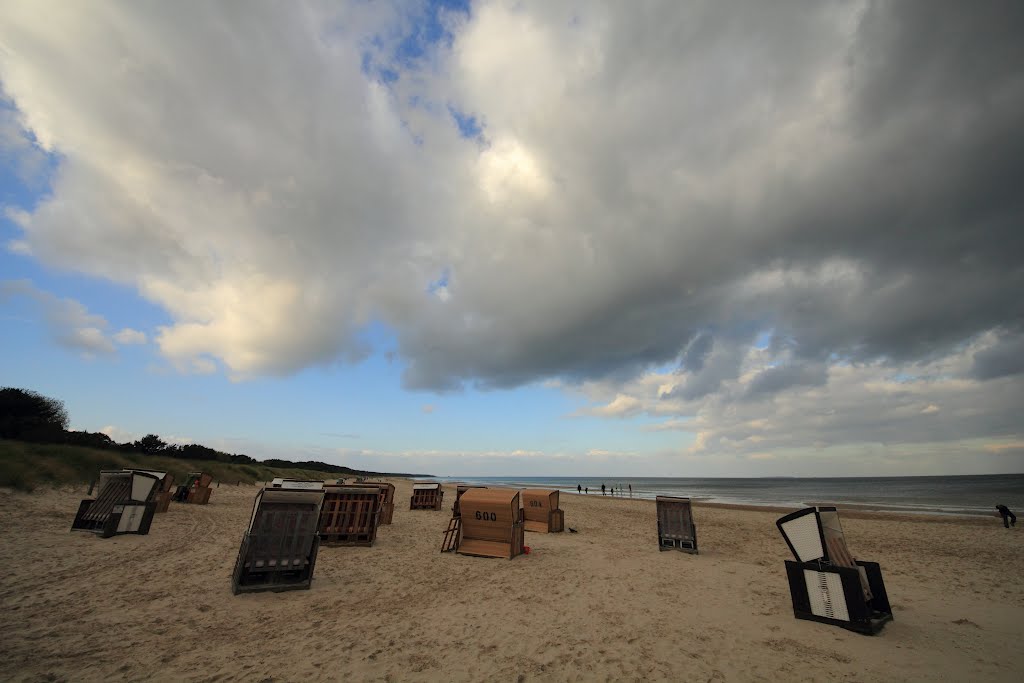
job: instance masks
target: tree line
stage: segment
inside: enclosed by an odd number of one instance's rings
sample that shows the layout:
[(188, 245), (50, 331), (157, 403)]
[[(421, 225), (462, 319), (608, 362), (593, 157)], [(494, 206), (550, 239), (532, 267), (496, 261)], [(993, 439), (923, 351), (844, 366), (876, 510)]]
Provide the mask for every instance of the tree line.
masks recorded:
[(169, 444), (155, 434), (149, 434), (135, 441), (118, 443), (105, 433), (69, 430), (69, 416), (62, 401), (42, 395), (34, 391), (18, 388), (0, 387), (0, 438), (41, 443), (58, 443), (102, 449), (124, 451), (174, 458), (248, 464), (257, 462), (268, 467), (300, 468), (332, 473), (357, 473), (350, 468), (317, 461), (294, 462), (277, 459), (258, 461), (244, 454), (230, 454), (198, 444)]

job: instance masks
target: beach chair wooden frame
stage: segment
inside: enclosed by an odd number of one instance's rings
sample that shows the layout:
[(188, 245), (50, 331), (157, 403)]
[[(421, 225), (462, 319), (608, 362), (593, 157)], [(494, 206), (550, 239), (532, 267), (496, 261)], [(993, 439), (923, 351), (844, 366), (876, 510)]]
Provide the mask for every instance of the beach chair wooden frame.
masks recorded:
[(261, 490), (256, 497), (249, 525), (243, 537), (232, 576), (232, 593), (310, 589), (320, 542), (317, 530), (324, 494), (323, 490), (277, 489), (267, 487)]
[(456, 552), (464, 555), (511, 559), (523, 553), (524, 537), (524, 520), (519, 491), (510, 489), (470, 489), (463, 494), (460, 503), (461, 514), (452, 520), (458, 520), (455, 545)]
[(412, 495), (410, 499), (410, 510), (441, 510), (444, 493), (440, 483), (414, 483), (413, 488)]
[(697, 531), (693, 518), (691, 500), (685, 497), (656, 496), (656, 508), (659, 551), (676, 550), (693, 554), (698, 554)]
[(564, 531), (564, 513), (559, 508), (559, 491), (555, 490), (524, 489), (520, 492), (524, 514), (524, 530), (531, 532), (555, 533)]
[(380, 487), (356, 485), (327, 485), (323, 487), (324, 499), (318, 522), (318, 534), (322, 544), (368, 546), (372, 546), (376, 538), (384, 492)]
[(152, 499), (158, 490), (161, 478), (158, 473), (130, 470), (117, 471), (101, 471), (97, 498), (82, 500), (72, 525), (72, 531), (89, 531), (97, 534), (102, 538), (108, 538), (115, 535), (130, 534), (147, 535), (149, 531), (157, 503)]
[[(387, 482), (379, 482), (365, 481), (358, 484), (362, 486), (376, 486), (381, 488), (383, 493), (378, 525), (392, 525), (394, 509), (395, 485)], [(344, 483), (339, 479), (339, 484)]]
[(894, 620), (879, 563), (855, 560), (847, 548), (837, 509), (833, 507), (809, 507), (779, 518), (776, 523), (796, 561), (785, 561), (795, 617), (834, 625), (863, 634), (874, 635), (880, 632), (887, 622)]

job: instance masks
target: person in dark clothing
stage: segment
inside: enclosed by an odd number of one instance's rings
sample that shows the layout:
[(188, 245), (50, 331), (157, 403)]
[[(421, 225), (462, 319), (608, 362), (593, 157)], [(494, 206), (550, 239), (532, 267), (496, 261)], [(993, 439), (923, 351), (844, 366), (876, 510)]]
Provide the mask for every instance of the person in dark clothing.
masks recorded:
[(1004, 505), (997, 505), (995, 506), (1002, 518), (1005, 528), (1010, 528), (1011, 526), (1015, 526), (1016, 520), (1016, 515)]
[(601, 485), (602, 495), (605, 495), (606, 488), (605, 484), (603, 484)]
[(582, 493), (582, 487), (579, 483), (577, 487), (578, 491), (578, 495), (580, 493)]

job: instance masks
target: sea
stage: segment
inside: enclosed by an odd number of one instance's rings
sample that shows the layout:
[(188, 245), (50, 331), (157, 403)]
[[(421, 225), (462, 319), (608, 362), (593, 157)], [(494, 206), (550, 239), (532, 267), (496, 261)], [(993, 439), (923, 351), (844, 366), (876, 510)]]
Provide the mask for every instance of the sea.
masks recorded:
[(835, 505), (848, 509), (863, 509), (926, 514), (994, 516), (996, 503), (1005, 505), (1018, 514), (1024, 511), (1024, 474), (1000, 475), (815, 478), (629, 478), (515, 477), (446, 478), (442, 481), (517, 488), (549, 488), (576, 494), (578, 485), (590, 490), (588, 495), (601, 495), (602, 483), (609, 490), (614, 487), (616, 496), (651, 499), (659, 495), (680, 496), (711, 503), (801, 508), (813, 505)]

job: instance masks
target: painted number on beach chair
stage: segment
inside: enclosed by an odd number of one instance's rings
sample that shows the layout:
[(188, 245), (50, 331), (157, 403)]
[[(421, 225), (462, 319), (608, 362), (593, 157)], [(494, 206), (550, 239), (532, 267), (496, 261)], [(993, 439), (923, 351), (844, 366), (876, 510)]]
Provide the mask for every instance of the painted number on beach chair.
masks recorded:
[(477, 520), (490, 521), (496, 521), (497, 519), (496, 513), (492, 512), (488, 513), (488, 512), (475, 511), (475, 517)]
[(528, 502), (531, 507), (542, 507), (542, 503), (540, 501), (532, 500)]

